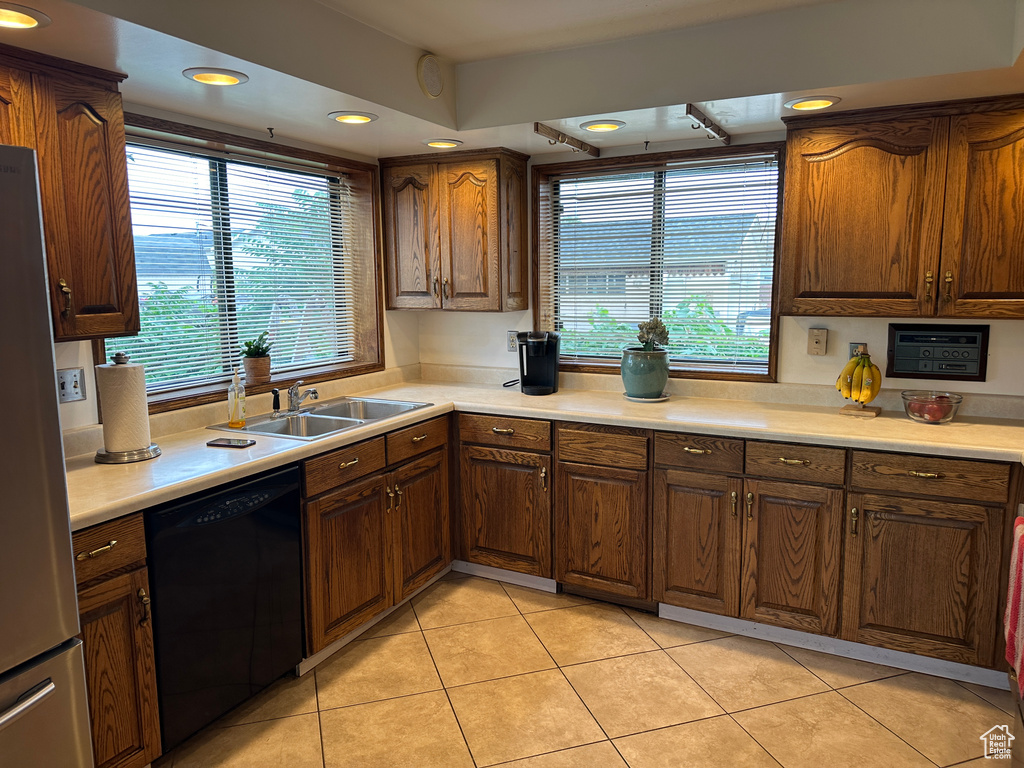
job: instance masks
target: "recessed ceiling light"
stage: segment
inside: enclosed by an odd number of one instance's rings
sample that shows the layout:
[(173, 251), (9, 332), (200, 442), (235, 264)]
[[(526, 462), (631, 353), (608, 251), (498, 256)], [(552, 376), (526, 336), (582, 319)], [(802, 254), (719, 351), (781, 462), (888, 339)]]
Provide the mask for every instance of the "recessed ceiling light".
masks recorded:
[(51, 22), (50, 17), (35, 9), (20, 5), (6, 2), (0, 2), (0, 28), (23, 29), (28, 29), (48, 26)]
[(609, 132), (617, 130), (626, 125), (624, 121), (609, 119), (599, 119), (585, 122), (579, 125), (581, 128), (593, 132)]
[(431, 139), (424, 142), (427, 146), (438, 148), (453, 148), (463, 145), (462, 141), (455, 139)]
[(221, 86), (230, 86), (244, 83), (248, 81), (248, 76), (241, 72), (227, 69), (203, 67), (185, 69), (182, 74), (187, 78), (194, 80), (203, 84)]
[(348, 111), (337, 111), (329, 113), (328, 117), (341, 123), (350, 124), (363, 124), (372, 122), (378, 119), (378, 115), (366, 112)]
[(821, 95), (810, 96), (797, 98), (785, 102), (784, 106), (790, 109), (808, 111), (823, 109), (832, 106), (842, 100), (838, 97)]

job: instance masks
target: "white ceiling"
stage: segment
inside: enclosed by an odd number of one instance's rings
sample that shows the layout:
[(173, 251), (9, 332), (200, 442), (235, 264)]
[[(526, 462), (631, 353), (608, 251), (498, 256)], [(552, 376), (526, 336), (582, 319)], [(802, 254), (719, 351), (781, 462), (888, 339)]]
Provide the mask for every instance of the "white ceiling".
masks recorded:
[[(0, 30), (0, 42), (127, 73), (122, 89), (129, 109), (264, 138), (272, 126), (277, 142), (317, 147), (363, 159), (428, 151), (422, 141), (440, 136), (458, 137), (466, 148), (505, 146), (535, 155), (566, 159), (573, 155), (533, 133), (533, 121), (540, 121), (599, 146), (605, 155), (652, 151), (708, 143), (682, 114), (682, 105), (691, 100), (740, 140), (782, 137), (783, 102), (790, 96), (823, 91), (841, 97), (840, 110), (1024, 91), (1024, 63), (1018, 63), (1024, 0), (530, 0), (184, 0), (160, 3), (126, 0), (20, 0), (51, 15), (52, 25), (32, 31)], [(416, 84), (415, 63), (426, 50), (442, 55), (446, 85), (440, 99), (427, 99)], [(223, 90), (195, 84), (179, 73), (197, 65), (240, 69), (250, 76), (247, 84)], [(326, 119), (327, 112), (342, 109), (371, 111), (381, 118), (366, 126), (345, 126)], [(616, 117), (627, 122), (626, 129), (607, 135), (585, 134), (578, 124), (591, 117)]]
[(827, 3), (833, 0), (556, 0), (451, 0), (428, 2), (424, 0), (318, 0), (323, 4), (397, 39), (460, 63), (586, 45), (755, 15), (790, 7)]

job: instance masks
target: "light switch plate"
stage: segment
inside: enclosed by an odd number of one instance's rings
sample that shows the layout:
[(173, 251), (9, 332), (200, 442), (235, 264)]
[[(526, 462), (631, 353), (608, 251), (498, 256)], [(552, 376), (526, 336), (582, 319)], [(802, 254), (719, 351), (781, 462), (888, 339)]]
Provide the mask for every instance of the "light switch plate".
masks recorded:
[(73, 368), (71, 369), (57, 369), (57, 375), (59, 402), (62, 403), (86, 400), (86, 395), (84, 385), (84, 368)]
[(823, 328), (808, 328), (807, 355), (824, 356), (827, 352), (827, 340), (828, 330)]

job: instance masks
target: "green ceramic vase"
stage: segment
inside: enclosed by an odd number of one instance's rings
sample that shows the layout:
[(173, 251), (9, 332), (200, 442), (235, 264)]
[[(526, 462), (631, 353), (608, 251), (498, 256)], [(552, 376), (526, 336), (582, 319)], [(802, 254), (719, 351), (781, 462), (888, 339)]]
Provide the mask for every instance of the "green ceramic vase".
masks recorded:
[(663, 349), (646, 351), (638, 347), (624, 349), (621, 364), (621, 375), (626, 395), (632, 398), (653, 399), (662, 397), (668, 380), (668, 351)]

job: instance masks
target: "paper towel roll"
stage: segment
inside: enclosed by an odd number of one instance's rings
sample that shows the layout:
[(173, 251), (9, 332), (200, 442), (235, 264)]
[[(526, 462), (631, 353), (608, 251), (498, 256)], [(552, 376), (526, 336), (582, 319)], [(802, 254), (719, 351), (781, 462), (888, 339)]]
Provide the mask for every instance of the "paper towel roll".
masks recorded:
[(101, 400), (102, 408), (104, 449), (108, 452), (121, 452), (147, 449), (151, 443), (151, 437), (145, 384), (144, 365), (126, 363), (122, 364), (102, 364), (95, 367), (97, 386)]

